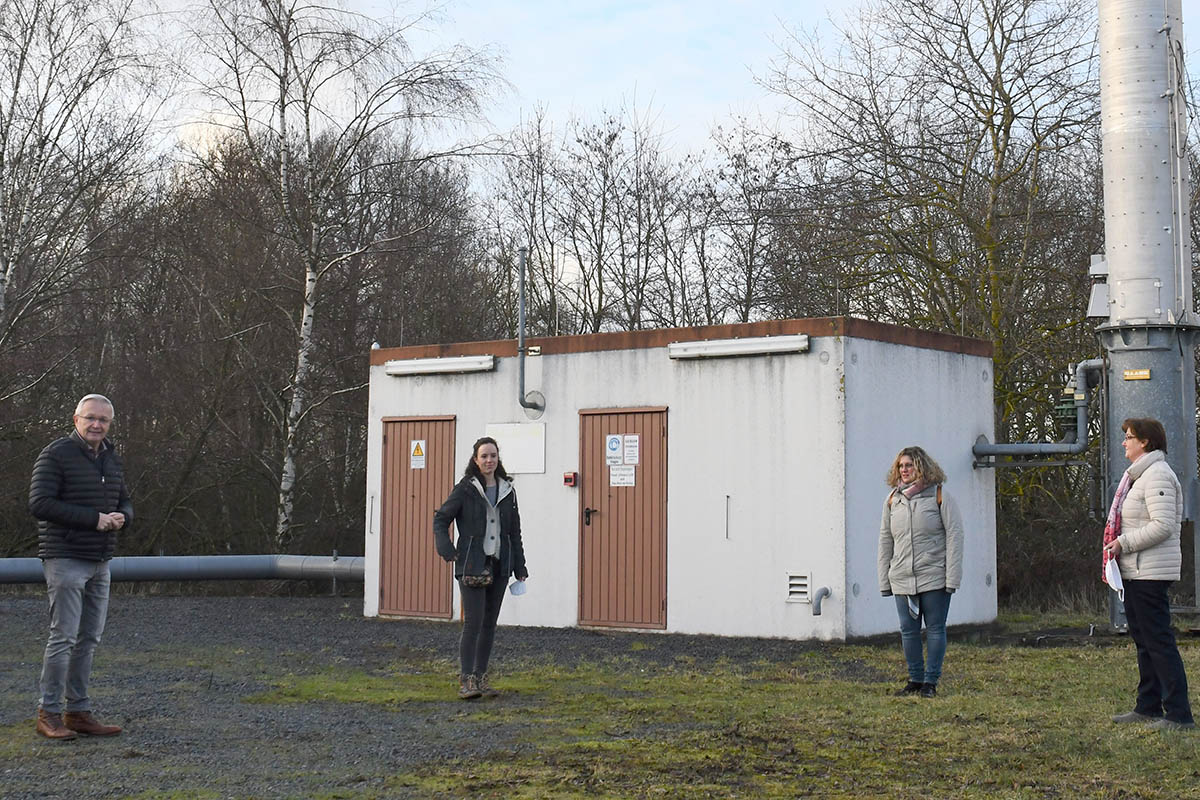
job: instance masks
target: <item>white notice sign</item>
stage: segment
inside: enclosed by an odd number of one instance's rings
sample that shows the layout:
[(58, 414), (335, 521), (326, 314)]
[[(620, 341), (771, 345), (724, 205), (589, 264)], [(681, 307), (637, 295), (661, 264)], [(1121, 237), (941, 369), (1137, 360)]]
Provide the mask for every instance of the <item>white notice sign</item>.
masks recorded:
[(410, 440), (410, 469), (426, 469), (426, 440)]
[(610, 466), (623, 464), (623, 437), (619, 434), (609, 434), (605, 436), (605, 458), (606, 464)]
[(634, 487), (636, 483), (635, 473), (636, 467), (631, 465), (618, 465), (609, 467), (610, 473), (610, 487)]
[(639, 465), (640, 442), (638, 434), (626, 434), (623, 438), (624, 465)]

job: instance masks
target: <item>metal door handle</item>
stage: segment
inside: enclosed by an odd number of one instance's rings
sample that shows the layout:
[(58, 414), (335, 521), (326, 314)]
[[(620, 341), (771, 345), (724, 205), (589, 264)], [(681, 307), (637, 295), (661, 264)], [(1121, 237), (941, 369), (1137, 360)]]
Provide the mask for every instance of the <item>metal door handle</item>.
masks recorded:
[(590, 526), (591, 517), (593, 513), (598, 513), (600, 509), (589, 508), (585, 507), (584, 512), (584, 518), (585, 526)]

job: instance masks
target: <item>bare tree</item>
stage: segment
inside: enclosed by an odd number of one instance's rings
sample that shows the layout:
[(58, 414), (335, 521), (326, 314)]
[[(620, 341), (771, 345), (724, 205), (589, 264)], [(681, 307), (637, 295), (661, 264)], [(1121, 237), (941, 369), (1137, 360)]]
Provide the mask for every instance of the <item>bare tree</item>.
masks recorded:
[[(106, 208), (127, 189), (145, 162), (143, 157), (150, 116), (145, 113), (152, 73), (141, 37), (134, 0), (0, 0), (0, 355), (9, 365), (0, 371), (0, 402), (32, 387), (61, 364), (62, 352), (47, 358), (44, 338), (53, 327), (52, 311), (86, 275), (94, 239), (102, 233)], [(20, 351), (36, 354), (39, 365), (31, 369), (15, 368), (12, 361)], [(24, 335), (17, 332), (26, 323)]]
[[(310, 413), (333, 396), (311, 397), (312, 361), (323, 282), (332, 269), (380, 244), (374, 237), (348, 241), (333, 232), (366, 229), (345, 223), (344, 215), (364, 212), (341, 201), (361, 172), (375, 165), (360, 158), (375, 135), (396, 127), (407, 128), (475, 114), (480, 94), (493, 76), (489, 61), (479, 53), (463, 47), (415, 58), (406, 44), (405, 25), (394, 20), (374, 21), (321, 3), (304, 0), (209, 0), (205, 11), (206, 26), (195, 37), (208, 73), (197, 77), (200, 88), (213, 104), (211, 122), (237, 131), (249, 153), (254, 170), (267, 179), (274, 207), (274, 232), (281, 242), (283, 259), (294, 265), (293, 290), (297, 303), (284, 311), (294, 315), (296, 348), (290, 383), (280, 393), (278, 418), (284, 441), (278, 473), (279, 495), (275, 534), (276, 546), (283, 548), (290, 544), (301, 429)], [(333, 393), (354, 390), (345, 385)]]
[(706, 193), (714, 205), (715, 216), (712, 223), (719, 238), (723, 267), (718, 284), (724, 301), (721, 305), (732, 310), (735, 322), (747, 322), (764, 311), (767, 304), (769, 279), (775, 230), (782, 218), (786, 180), (792, 164), (791, 147), (787, 142), (771, 135), (761, 135), (749, 129), (744, 122), (728, 130), (717, 128), (712, 135), (719, 163), (708, 172)]
[(570, 216), (561, 213), (565, 201), (561, 144), (555, 140), (554, 129), (540, 108), (530, 121), (520, 126), (510, 134), (507, 146), (510, 155), (496, 161), (488, 194), (488, 225), (493, 256), (506, 274), (503, 308), (515, 308), (513, 271), (515, 254), (520, 246), (528, 247), (527, 322), (531, 332), (553, 335), (576, 332), (575, 319), (564, 297), (567, 247), (563, 221)]
[(823, 159), (834, 191), (823, 213), (840, 221), (844, 263), (859, 271), (849, 280), (872, 288), (862, 299), (876, 318), (984, 337), (994, 343), (998, 423), (1006, 435), (1023, 436), (1030, 416), (1017, 413), (1019, 386), (1031, 380), (1044, 383), (1062, 367), (1054, 363), (1047, 333), (1068, 330), (1077, 345), (1088, 338), (1081, 330), (1086, 278), (1080, 264), (1099, 242), (1081, 246), (1072, 264), (1055, 244), (1073, 231), (1060, 223), (1090, 186), (1088, 135), (1097, 118), (1094, 8), (1079, 0), (877, 0), (863, 6), (857, 19), (841, 28), (839, 56), (797, 34), (780, 56), (766, 84), (793, 100), (805, 133), (795, 141), (800, 155)]

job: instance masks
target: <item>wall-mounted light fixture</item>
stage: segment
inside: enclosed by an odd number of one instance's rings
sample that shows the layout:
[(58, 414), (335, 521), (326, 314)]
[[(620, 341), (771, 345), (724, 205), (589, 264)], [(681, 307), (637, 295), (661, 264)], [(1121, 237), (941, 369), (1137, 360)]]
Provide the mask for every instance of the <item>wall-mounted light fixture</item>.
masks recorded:
[(809, 336), (801, 334), (789, 335), (669, 343), (668, 348), (668, 356), (673, 359), (708, 358), (803, 352), (809, 351)]
[(492, 371), (495, 367), (495, 357), (491, 355), (468, 356), (398, 360), (384, 362), (384, 370), (387, 375), (401, 376)]

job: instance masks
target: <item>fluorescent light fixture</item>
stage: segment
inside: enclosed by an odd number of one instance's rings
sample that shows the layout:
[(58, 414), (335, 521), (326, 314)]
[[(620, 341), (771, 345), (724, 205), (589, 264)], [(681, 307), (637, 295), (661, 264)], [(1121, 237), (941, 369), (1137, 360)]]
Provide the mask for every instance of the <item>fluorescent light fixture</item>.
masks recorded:
[(712, 358), (772, 354), (807, 352), (809, 348), (809, 336), (801, 334), (788, 335), (669, 343), (668, 348), (668, 356), (673, 359)]
[(387, 375), (400, 376), (491, 371), (495, 366), (495, 359), (493, 355), (393, 360), (385, 362), (383, 366)]

